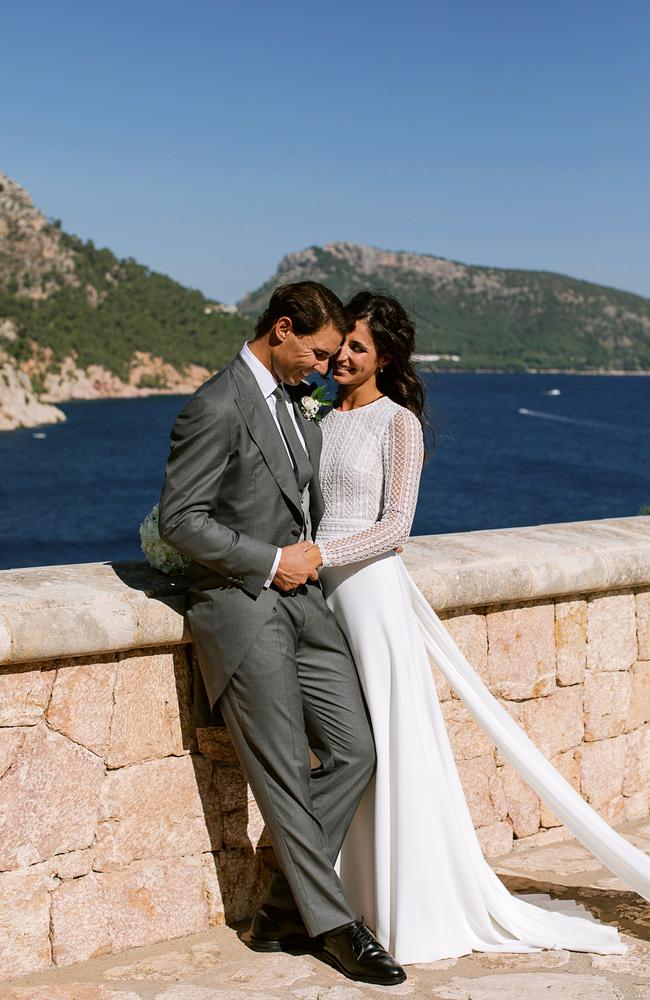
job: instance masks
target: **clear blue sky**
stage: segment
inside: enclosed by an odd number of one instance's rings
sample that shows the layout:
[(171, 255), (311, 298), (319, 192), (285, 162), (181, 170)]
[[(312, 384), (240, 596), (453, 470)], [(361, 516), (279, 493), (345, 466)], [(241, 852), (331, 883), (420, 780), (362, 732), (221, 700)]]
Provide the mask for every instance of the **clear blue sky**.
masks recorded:
[(0, 69), (0, 168), (25, 186), (48, 215), (61, 218), (65, 228), (230, 302), (269, 278), (282, 254), (335, 239), (426, 252), (471, 263), (554, 270), (650, 295), (650, 6), (647, 2), (430, 0), (331, 0), (327, 3), (251, 0), (128, 0), (107, 3), (22, 0), (3, 9)]

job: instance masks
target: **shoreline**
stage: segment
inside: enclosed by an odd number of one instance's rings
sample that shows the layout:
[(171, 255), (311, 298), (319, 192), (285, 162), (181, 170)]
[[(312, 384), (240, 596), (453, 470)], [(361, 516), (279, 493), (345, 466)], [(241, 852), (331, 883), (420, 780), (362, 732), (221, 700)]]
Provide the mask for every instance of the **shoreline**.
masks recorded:
[[(67, 398), (61, 393), (62, 398), (56, 400), (58, 406), (53, 405), (54, 400), (50, 401), (47, 393), (35, 398), (34, 403), (47, 407), (53, 411), (49, 419), (36, 422), (23, 423), (16, 426), (0, 426), (0, 434), (16, 430), (35, 430), (42, 427), (65, 421), (64, 411), (57, 408), (77, 403), (98, 402), (105, 400), (131, 399), (172, 396), (184, 398), (191, 396), (201, 383), (197, 381), (197, 385), (160, 388), (125, 386), (125, 391), (104, 391), (86, 396), (74, 395)], [(650, 370), (629, 371), (619, 370), (603, 370), (531, 369), (523, 371), (515, 371), (506, 369), (462, 368), (436, 368), (425, 363), (416, 365), (416, 370), (423, 375), (509, 375), (595, 377), (609, 376), (616, 377), (628, 377), (632, 376), (645, 377), (650, 376)]]
[(527, 375), (563, 375), (596, 377), (597, 376), (612, 376), (621, 377), (636, 376), (643, 377), (650, 376), (650, 370), (637, 370), (633, 371), (625, 370), (589, 369), (590, 370), (574, 369), (526, 369), (522, 370), (504, 369), (470, 368), (436, 368), (433, 364), (421, 363), (415, 366), (416, 370), (427, 367), (427, 374), (460, 374)]

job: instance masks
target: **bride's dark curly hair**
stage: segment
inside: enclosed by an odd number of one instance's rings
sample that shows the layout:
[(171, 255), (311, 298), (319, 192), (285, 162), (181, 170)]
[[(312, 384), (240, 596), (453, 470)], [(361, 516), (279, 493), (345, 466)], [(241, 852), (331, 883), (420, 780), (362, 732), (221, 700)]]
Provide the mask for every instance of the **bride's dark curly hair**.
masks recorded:
[(379, 391), (415, 414), (422, 424), (426, 437), (428, 433), (433, 442), (433, 430), (427, 413), (425, 388), (414, 367), (412, 357), (415, 347), (415, 327), (407, 312), (395, 298), (385, 294), (364, 290), (355, 294), (345, 308), (351, 323), (362, 321), (367, 324), (379, 355), (388, 358), (381, 372), (377, 372), (377, 386)]

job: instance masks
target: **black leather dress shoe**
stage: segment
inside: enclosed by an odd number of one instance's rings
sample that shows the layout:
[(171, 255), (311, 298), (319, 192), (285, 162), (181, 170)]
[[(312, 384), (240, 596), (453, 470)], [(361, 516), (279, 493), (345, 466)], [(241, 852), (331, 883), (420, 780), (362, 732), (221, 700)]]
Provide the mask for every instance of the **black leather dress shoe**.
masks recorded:
[(380, 985), (398, 985), (406, 980), (406, 973), (396, 960), (381, 946), (367, 927), (358, 919), (340, 931), (323, 934), (321, 947), (317, 954), (321, 959), (352, 980)]
[(252, 921), (247, 943), (252, 950), (259, 952), (278, 952), (296, 950), (314, 950), (315, 940), (309, 937), (303, 922), (299, 915), (296, 911), (291, 911), (269, 906), (258, 909)]

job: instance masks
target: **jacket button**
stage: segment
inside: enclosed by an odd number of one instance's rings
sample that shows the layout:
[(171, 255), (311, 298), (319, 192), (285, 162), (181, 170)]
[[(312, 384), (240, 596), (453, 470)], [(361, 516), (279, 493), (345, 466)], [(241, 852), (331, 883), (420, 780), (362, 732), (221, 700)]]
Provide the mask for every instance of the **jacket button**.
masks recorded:
[(297, 527), (294, 527), (291, 531), (292, 536), (297, 537), (299, 537), (301, 533), (301, 529)]

